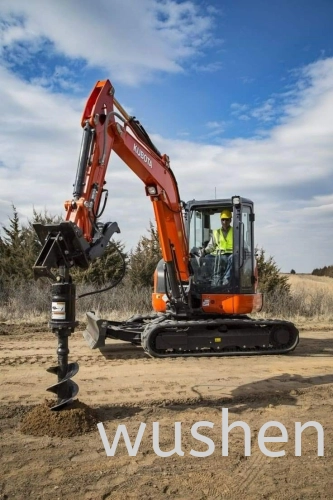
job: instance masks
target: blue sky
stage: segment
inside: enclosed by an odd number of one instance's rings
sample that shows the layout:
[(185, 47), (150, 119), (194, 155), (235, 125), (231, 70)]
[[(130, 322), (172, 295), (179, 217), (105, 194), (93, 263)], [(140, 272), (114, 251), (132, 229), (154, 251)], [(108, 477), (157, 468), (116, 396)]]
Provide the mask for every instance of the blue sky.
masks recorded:
[[(168, 154), (178, 182), (182, 199), (205, 199), (216, 196), (224, 198), (236, 194), (253, 199), (256, 207), (256, 240), (277, 262), (283, 271), (311, 272), (313, 268), (333, 264), (330, 248), (333, 244), (333, 235), (329, 233), (333, 214), (333, 38), (332, 30), (333, 2), (328, 0), (267, 2), (258, 0), (247, 1), (98, 0), (91, 2), (1, 0), (0, 9), (0, 65), (2, 116), (0, 131), (0, 223), (6, 224), (11, 213), (11, 203), (15, 204), (23, 220), (32, 216), (32, 207), (55, 214), (62, 213), (63, 202), (71, 197), (81, 137), (80, 120), (85, 101), (97, 80), (109, 78), (115, 86), (117, 98), (129, 113), (135, 115), (149, 132), (160, 151)], [(107, 178), (110, 195), (106, 213), (107, 220), (117, 220), (122, 232), (119, 238), (131, 249), (146, 230), (153, 213), (140, 180), (114, 155), (110, 161)]]

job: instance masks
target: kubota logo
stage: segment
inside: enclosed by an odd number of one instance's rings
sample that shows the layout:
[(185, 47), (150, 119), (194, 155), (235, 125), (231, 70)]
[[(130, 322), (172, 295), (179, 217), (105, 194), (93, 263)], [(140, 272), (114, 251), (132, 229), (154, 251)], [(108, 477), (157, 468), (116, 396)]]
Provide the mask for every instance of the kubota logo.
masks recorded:
[(137, 144), (134, 143), (134, 148), (133, 148), (137, 155), (151, 168), (153, 167), (152, 162), (151, 158), (150, 158), (139, 148)]

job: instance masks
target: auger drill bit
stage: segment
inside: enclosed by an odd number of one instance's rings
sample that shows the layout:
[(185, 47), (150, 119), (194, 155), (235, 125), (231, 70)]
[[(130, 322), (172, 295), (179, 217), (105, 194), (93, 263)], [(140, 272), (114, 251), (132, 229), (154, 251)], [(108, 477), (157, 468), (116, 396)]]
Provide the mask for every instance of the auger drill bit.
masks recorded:
[(78, 385), (70, 379), (77, 374), (79, 370), (79, 366), (77, 362), (68, 363), (68, 355), (69, 351), (68, 346), (68, 336), (63, 335), (64, 332), (58, 332), (58, 347), (57, 351), (58, 359), (58, 366), (51, 367), (47, 369), (48, 372), (57, 375), (58, 379), (57, 383), (47, 388), (47, 391), (51, 392), (57, 395), (57, 403), (50, 410), (59, 410), (71, 403), (78, 393), (79, 389)]
[(78, 373), (79, 367), (77, 362), (68, 363), (68, 356), (69, 352), (68, 343), (68, 339), (77, 324), (75, 320), (75, 302), (76, 286), (72, 283), (67, 267), (61, 266), (58, 271), (57, 282), (51, 285), (52, 297), (52, 309), (50, 325), (52, 332), (56, 334), (58, 338), (58, 346), (57, 350), (58, 366), (50, 367), (47, 371), (56, 375), (58, 379), (57, 383), (47, 388), (47, 391), (54, 393), (57, 397), (57, 401), (55, 405), (51, 407), (51, 410), (59, 410), (70, 404), (78, 393), (79, 389), (77, 384), (70, 379)]

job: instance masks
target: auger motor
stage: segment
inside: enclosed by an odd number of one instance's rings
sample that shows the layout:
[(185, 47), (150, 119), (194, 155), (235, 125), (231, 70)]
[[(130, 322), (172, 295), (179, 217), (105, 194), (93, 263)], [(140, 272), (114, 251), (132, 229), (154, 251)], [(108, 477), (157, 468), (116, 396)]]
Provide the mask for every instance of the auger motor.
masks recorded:
[(76, 286), (72, 282), (67, 268), (64, 266), (59, 268), (59, 273), (57, 277), (57, 281), (51, 285), (52, 304), (51, 317), (49, 324), (52, 331), (58, 338), (58, 346), (57, 350), (58, 366), (50, 367), (47, 371), (57, 375), (58, 379), (57, 383), (47, 388), (47, 391), (51, 392), (57, 395), (57, 403), (50, 409), (55, 410), (59, 410), (71, 402), (78, 393), (78, 385), (70, 379), (79, 371), (79, 366), (77, 362), (68, 363), (69, 348), (68, 347), (68, 338), (73, 332), (78, 323), (75, 319)]

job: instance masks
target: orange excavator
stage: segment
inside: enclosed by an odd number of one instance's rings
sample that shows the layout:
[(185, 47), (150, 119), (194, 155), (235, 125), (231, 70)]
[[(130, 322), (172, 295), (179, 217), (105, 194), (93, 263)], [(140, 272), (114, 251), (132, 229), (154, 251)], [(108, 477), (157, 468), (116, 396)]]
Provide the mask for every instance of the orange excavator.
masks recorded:
[[(279, 354), (289, 352), (296, 347), (299, 339), (298, 332), (292, 323), (280, 320), (253, 319), (247, 315), (262, 308), (262, 296), (258, 291), (258, 285), (254, 243), (254, 209), (252, 201), (237, 195), (223, 199), (181, 201), (176, 179), (170, 165), (169, 156), (160, 153), (139, 121), (128, 115), (114, 97), (114, 88), (109, 80), (97, 82), (87, 101), (82, 118), (83, 135), (72, 199), (65, 202), (66, 220), (56, 225), (34, 224), (35, 229), (43, 247), (34, 267), (35, 278), (46, 276), (52, 279), (52, 309), (50, 326), (58, 338), (58, 366), (48, 369), (58, 376), (58, 382), (48, 389), (59, 397), (53, 409), (58, 410), (70, 402), (78, 392), (78, 387), (71, 379), (79, 369), (77, 363), (68, 363), (68, 338), (76, 327), (75, 312), (76, 291), (70, 275), (70, 269), (75, 266), (85, 269), (97, 258), (102, 256), (112, 236), (120, 231), (117, 222), (99, 222), (108, 199), (105, 178), (112, 150), (143, 181), (146, 194), (152, 202), (163, 257), (155, 270), (152, 302), (154, 313), (130, 318), (122, 322), (100, 319), (92, 312), (87, 313), (87, 328), (83, 335), (92, 349), (104, 346), (106, 338), (117, 339), (142, 346), (146, 353), (153, 357)], [(215, 228), (221, 225), (220, 220), (223, 213), (229, 214), (233, 221), (232, 238), (228, 248), (219, 248), (209, 251)]]

